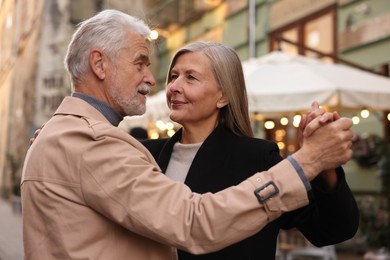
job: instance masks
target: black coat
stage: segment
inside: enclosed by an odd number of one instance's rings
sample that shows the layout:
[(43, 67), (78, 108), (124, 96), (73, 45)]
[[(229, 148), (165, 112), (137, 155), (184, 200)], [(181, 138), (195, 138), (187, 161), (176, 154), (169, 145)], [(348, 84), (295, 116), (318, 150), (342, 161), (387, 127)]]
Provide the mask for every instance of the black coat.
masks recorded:
[[(275, 258), (277, 238), (280, 229), (298, 228), (313, 245), (320, 246), (335, 244), (353, 237), (358, 227), (359, 214), (355, 200), (346, 182), (343, 170), (337, 168), (338, 178), (338, 184), (336, 190), (330, 193), (323, 192), (317, 187), (316, 183), (312, 182), (313, 189), (310, 193), (310, 204), (303, 208), (285, 214), (269, 224), (257, 234), (251, 237), (217, 252), (204, 255), (195, 256), (179, 250), (179, 260), (190, 259), (260, 259), (269, 260)], [(220, 125), (211, 133), (201, 146), (192, 163), (185, 181), (192, 191), (199, 193), (216, 192), (241, 182), (255, 173), (267, 170), (282, 160), (277, 145), (273, 142), (261, 139), (238, 136)], [(164, 173), (167, 168), (174, 145), (181, 137), (181, 129), (171, 139), (148, 140), (143, 142), (153, 155)]]

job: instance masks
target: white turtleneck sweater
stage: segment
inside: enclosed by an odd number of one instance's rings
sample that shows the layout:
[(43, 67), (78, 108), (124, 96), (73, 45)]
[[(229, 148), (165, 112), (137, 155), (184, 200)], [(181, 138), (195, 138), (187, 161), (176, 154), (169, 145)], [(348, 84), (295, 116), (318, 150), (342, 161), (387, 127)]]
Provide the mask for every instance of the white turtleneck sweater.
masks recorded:
[(165, 174), (170, 178), (175, 181), (179, 182), (184, 183), (189, 169), (196, 154), (203, 142), (194, 144), (181, 144), (180, 142), (176, 142), (174, 145), (170, 160), (167, 168)]

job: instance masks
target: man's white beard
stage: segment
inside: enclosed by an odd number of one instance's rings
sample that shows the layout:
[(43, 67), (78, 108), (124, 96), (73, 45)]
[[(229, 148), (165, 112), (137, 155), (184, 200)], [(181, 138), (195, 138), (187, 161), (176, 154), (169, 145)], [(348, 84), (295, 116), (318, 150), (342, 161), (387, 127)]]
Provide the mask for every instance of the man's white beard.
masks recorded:
[(131, 97), (122, 96), (120, 92), (119, 94), (118, 88), (112, 88), (111, 95), (112, 97), (118, 104), (128, 116), (141, 115), (145, 113), (146, 111), (146, 102), (142, 103), (139, 103), (137, 95), (140, 93), (138, 92), (145, 93), (149, 93), (150, 91), (150, 86), (144, 83), (137, 87), (137, 91), (135, 95)]

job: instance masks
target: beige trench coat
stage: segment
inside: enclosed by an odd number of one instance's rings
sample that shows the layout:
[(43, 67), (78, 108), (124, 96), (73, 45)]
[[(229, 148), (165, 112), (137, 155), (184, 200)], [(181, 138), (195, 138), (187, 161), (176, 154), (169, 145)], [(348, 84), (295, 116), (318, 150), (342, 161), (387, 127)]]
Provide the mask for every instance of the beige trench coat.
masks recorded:
[[(214, 194), (194, 194), (187, 186), (172, 181), (162, 174), (151, 154), (136, 140), (123, 130), (111, 125), (103, 115), (83, 100), (73, 97), (66, 97), (52, 118), (47, 123), (27, 153), (22, 178), (23, 233), (25, 255), (26, 259), (134, 259), (138, 260), (155, 259), (175, 259), (175, 247), (195, 253), (203, 253), (217, 250), (251, 235), (257, 232), (268, 223), (286, 212), (308, 204), (307, 193), (302, 182), (291, 164), (285, 160), (268, 171), (256, 174), (239, 185)], [(271, 199), (264, 203), (260, 203), (254, 194), (254, 190), (272, 180), (281, 191)], [(270, 187), (261, 191), (263, 196), (274, 189)]]

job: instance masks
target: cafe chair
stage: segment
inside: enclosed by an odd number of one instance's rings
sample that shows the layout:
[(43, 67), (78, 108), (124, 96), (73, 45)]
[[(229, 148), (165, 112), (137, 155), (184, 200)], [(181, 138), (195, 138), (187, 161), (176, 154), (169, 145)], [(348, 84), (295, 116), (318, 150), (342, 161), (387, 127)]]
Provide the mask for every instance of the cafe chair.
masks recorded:
[(320, 247), (308, 246), (301, 248), (294, 249), (290, 251), (286, 254), (286, 260), (293, 260), (300, 257), (315, 257), (316, 259), (331, 260), (337, 260), (336, 250), (334, 245), (329, 245), (331, 246)]

